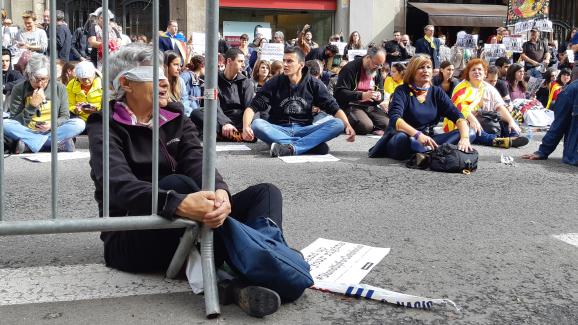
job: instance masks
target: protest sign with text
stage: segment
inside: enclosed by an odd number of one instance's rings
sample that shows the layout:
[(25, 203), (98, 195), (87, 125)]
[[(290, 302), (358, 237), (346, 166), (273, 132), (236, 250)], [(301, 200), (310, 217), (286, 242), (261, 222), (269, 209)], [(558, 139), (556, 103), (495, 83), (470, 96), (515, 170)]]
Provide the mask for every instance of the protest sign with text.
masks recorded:
[(275, 61), (281, 61), (283, 60), (284, 48), (284, 44), (276, 43), (264, 43), (261, 49), (261, 53), (259, 58), (260, 60)]
[(348, 51), (348, 61), (352, 61), (354, 60), (356, 56), (364, 56), (367, 54), (367, 50), (363, 49), (353, 50), (353, 49)]
[(523, 39), (522, 36), (516, 35), (512, 36), (507, 36), (503, 38), (502, 42), (506, 49), (506, 51), (510, 51), (518, 53), (522, 53), (523, 51), (522, 47), (523, 43)]
[(469, 34), (461, 33), (463, 34), (458, 34), (458, 37), (456, 42), (456, 46), (462, 48), (466, 48), (473, 49), (477, 48), (478, 36), (477, 34)]

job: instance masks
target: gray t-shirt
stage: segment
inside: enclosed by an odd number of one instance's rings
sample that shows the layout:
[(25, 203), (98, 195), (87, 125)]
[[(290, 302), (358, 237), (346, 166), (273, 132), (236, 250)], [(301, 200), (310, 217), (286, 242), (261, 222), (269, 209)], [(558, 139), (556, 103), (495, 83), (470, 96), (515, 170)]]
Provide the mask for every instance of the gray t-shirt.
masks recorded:
[(22, 42), (28, 44), (29, 46), (40, 47), (40, 49), (38, 52), (42, 53), (46, 52), (48, 45), (48, 41), (46, 33), (43, 29), (36, 28), (35, 30), (29, 32), (22, 29), (16, 38), (18, 42)]

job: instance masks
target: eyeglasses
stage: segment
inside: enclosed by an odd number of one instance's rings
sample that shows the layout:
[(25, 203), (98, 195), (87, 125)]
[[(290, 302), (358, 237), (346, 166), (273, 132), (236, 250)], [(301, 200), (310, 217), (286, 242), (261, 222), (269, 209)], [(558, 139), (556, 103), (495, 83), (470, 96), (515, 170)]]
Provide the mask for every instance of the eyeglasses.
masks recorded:
[(47, 77), (32, 77), (31, 80), (38, 83), (44, 82), (48, 82), (49, 80), (49, 78)]

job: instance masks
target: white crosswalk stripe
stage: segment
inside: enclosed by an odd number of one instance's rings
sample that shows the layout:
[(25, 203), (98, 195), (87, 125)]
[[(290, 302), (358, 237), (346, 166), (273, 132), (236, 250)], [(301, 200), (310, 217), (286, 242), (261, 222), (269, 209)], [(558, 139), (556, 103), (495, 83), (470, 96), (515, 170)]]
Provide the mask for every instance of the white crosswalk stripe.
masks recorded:
[(116, 271), (101, 264), (88, 264), (84, 265), (50, 266), (9, 269), (0, 269), (0, 306), (7, 305), (28, 304), (97, 299), (154, 294), (161, 294), (191, 291), (186, 280), (168, 280), (161, 275), (139, 274), (133, 274)]

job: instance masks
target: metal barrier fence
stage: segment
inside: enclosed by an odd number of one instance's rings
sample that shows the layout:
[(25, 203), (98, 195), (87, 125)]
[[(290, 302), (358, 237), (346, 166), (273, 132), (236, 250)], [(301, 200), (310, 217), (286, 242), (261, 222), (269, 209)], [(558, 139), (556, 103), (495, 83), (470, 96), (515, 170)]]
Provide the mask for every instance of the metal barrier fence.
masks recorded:
[[(154, 59), (153, 92), (153, 166), (157, 167), (152, 169), (152, 216), (109, 217), (110, 200), (109, 195), (109, 125), (110, 111), (108, 103), (110, 98), (109, 81), (109, 52), (103, 49), (102, 85), (104, 85), (102, 98), (103, 124), (103, 218), (58, 219), (58, 179), (57, 140), (56, 127), (51, 128), (51, 220), (15, 221), (3, 221), (5, 209), (5, 185), (4, 156), (0, 156), (0, 236), (85, 232), (181, 228), (187, 228), (174, 255), (167, 272), (167, 277), (173, 278), (177, 275), (194, 244), (199, 232), (199, 225), (194, 221), (182, 219), (169, 221), (155, 214), (158, 210), (159, 158), (159, 61)], [(206, 81), (203, 150), (203, 190), (214, 191), (215, 186), (216, 136), (217, 45), (219, 0), (207, 0), (206, 7)], [(200, 232), (201, 238), (201, 254), (204, 284), (206, 314), (208, 318), (218, 317), (220, 313), (215, 268), (213, 257), (213, 231), (208, 227), (203, 225)], [(51, 50), (50, 55), (50, 94), (52, 103), (51, 118), (51, 125), (56, 126), (58, 116), (57, 103), (56, 63), (57, 51)], [(152, 0), (153, 19), (152, 36), (155, 58), (159, 56), (159, 0)], [(49, 38), (49, 48), (56, 49), (56, 0), (51, 0), (49, 4), (50, 15)], [(109, 41), (109, 24), (104, 23), (102, 43), (105, 49)], [(104, 22), (109, 22), (109, 11), (105, 9), (102, 14)], [(102, 8), (109, 8), (109, 0), (102, 0)], [(4, 87), (2, 73), (0, 69), (0, 90)], [(4, 138), (0, 142), (0, 149), (4, 152)], [(3, 123), (0, 123), (0, 133), (4, 134)], [(2, 95), (0, 97), (0, 107), (4, 106)]]

